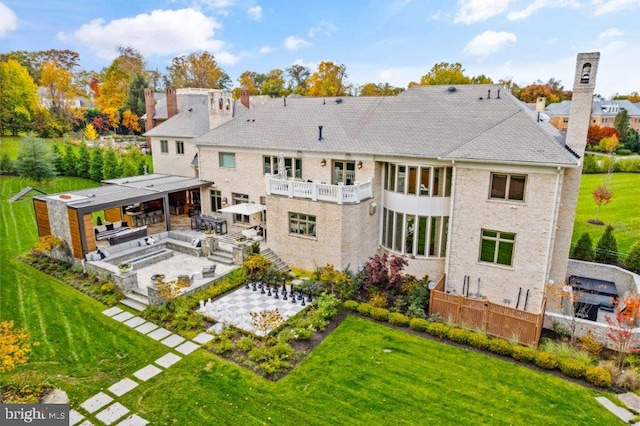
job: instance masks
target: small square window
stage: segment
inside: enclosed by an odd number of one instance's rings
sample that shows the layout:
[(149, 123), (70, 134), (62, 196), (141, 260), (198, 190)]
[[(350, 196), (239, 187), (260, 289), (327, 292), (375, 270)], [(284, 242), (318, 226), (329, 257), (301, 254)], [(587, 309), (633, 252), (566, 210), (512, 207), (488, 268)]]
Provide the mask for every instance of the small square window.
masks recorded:
[(220, 153), (219, 154), (219, 163), (220, 167), (232, 168), (236, 168), (236, 160), (235, 153), (226, 153), (222, 152)]
[(166, 140), (162, 140), (160, 141), (161, 153), (168, 153), (168, 141)]
[(492, 173), (491, 177), (490, 198), (495, 199), (501, 199), (517, 201), (523, 201), (526, 183), (526, 175), (516, 175), (508, 174)]
[(487, 230), (482, 230), (482, 234), (479, 261), (483, 262), (512, 266), (513, 262), (513, 255), (515, 240), (515, 234), (497, 231)]

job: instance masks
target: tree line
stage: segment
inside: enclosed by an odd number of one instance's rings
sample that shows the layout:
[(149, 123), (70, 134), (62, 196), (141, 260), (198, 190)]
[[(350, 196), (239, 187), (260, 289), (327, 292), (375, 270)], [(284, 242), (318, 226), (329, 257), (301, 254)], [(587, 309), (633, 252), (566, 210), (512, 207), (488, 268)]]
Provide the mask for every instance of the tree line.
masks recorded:
[[(164, 73), (148, 68), (147, 61), (139, 51), (131, 47), (117, 46), (118, 56), (106, 67), (99, 71), (82, 70), (79, 66), (80, 54), (69, 50), (19, 51), (0, 53), (0, 135), (10, 134), (15, 135), (32, 131), (42, 137), (60, 136), (71, 131), (81, 131), (90, 123), (98, 135), (113, 132), (123, 134), (139, 134), (144, 132), (144, 124), (140, 117), (145, 114), (144, 90), (149, 87), (157, 91), (169, 86), (177, 88), (205, 88), (231, 90), (234, 82), (217, 62), (213, 54), (206, 51), (198, 51), (174, 57)], [(321, 61), (315, 70), (303, 65), (295, 64), (283, 69), (274, 69), (264, 73), (248, 70), (237, 77), (237, 85), (233, 91), (237, 99), (241, 88), (247, 89), (251, 95), (263, 95), (278, 97), (292, 95), (325, 97), (338, 96), (393, 96), (406, 89), (395, 87), (387, 82), (368, 82), (361, 85), (349, 83), (346, 65), (330, 61)], [(442, 62), (434, 65), (430, 71), (407, 86), (426, 85), (472, 84), (495, 83), (487, 75), (469, 76), (461, 64)], [(497, 81), (524, 102), (534, 102), (540, 96), (546, 97), (548, 103), (571, 99), (572, 92), (565, 90), (559, 80), (551, 79), (545, 83), (538, 81), (522, 88), (508, 78)], [(69, 101), (81, 101), (80, 106)]]

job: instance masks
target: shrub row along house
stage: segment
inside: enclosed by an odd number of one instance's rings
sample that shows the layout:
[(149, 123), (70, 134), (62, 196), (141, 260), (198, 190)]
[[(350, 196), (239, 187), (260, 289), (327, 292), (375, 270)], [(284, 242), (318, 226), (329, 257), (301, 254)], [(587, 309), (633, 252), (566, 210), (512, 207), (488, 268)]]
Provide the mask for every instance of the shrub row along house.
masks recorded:
[[(386, 252), (407, 257), (407, 273), (436, 280), (445, 275), (445, 291), (473, 295), (538, 314), (543, 308), (545, 283), (565, 280), (579, 182), (599, 58), (599, 53), (582, 53), (577, 58), (570, 126), (566, 135), (536, 118), (535, 113), (499, 85), (419, 86), (392, 97), (289, 98), (271, 99), (254, 108), (244, 92), (242, 115), (228, 94), (218, 91), (181, 110), (146, 134), (152, 142), (155, 173), (186, 175), (210, 183), (200, 188), (200, 210), (209, 215), (227, 206), (255, 204), (257, 215), (225, 212), (232, 227), (264, 226), (269, 247), (289, 265), (309, 270), (329, 263), (338, 268), (359, 268), (373, 255)], [(218, 114), (227, 117), (212, 124)]]

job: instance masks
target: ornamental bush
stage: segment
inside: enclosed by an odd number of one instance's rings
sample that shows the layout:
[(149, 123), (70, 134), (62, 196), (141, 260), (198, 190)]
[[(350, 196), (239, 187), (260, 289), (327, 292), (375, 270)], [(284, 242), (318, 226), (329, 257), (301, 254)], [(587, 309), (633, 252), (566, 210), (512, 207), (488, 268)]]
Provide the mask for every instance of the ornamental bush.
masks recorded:
[(558, 368), (566, 375), (570, 377), (576, 378), (580, 378), (584, 377), (589, 366), (578, 360), (573, 358), (560, 358), (558, 362)]
[(551, 370), (555, 369), (558, 365), (558, 358), (555, 354), (551, 354), (546, 352), (537, 352), (534, 362), (538, 367), (545, 369)]
[(500, 338), (490, 338), (488, 349), (492, 352), (502, 355), (511, 356), (513, 352), (513, 345), (508, 341), (504, 339)]
[(437, 322), (429, 322), (426, 331), (427, 333), (440, 338), (444, 338), (448, 336), (449, 330), (452, 328), (445, 324)]
[(389, 323), (405, 327), (409, 325), (410, 321), (410, 319), (405, 315), (401, 313), (394, 312), (389, 314), (389, 318), (388, 319)]
[(358, 312), (363, 315), (370, 316), (370, 312), (372, 308), (372, 306), (368, 303), (361, 303), (358, 307)]
[(519, 361), (529, 363), (533, 363), (536, 357), (537, 353), (536, 349), (530, 347), (522, 346), (513, 346), (512, 357)]
[(358, 311), (359, 304), (357, 301), (353, 300), (346, 300), (343, 304), (344, 308), (351, 311)]
[(409, 327), (413, 330), (421, 332), (425, 332), (430, 322), (423, 318), (412, 318), (409, 323)]
[(590, 383), (596, 386), (601, 387), (610, 387), (612, 383), (612, 378), (611, 373), (607, 370), (601, 367), (597, 366), (592, 366), (587, 368), (585, 375), (585, 379)]
[(459, 328), (451, 328), (448, 330), (447, 337), (453, 341), (462, 344), (468, 343), (469, 336), (471, 335), (471, 331), (467, 329)]
[(376, 320), (381, 321), (387, 321), (389, 317), (389, 310), (385, 308), (376, 307), (372, 307), (370, 311), (370, 316)]
[(640, 241), (637, 241), (631, 246), (626, 259), (625, 262), (626, 267), (633, 272), (640, 274)]
[(480, 332), (471, 332), (467, 339), (469, 344), (473, 347), (479, 349), (484, 350), (488, 348), (490, 341), (489, 337), (485, 334)]

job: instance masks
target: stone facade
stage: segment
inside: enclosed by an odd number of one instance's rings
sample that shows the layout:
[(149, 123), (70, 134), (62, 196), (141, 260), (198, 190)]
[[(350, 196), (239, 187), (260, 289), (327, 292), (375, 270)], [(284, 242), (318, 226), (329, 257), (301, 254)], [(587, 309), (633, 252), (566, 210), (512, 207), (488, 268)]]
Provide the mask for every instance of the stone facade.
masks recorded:
[(66, 202), (54, 199), (48, 199), (46, 200), (50, 226), (51, 234), (54, 235), (63, 240), (67, 247), (72, 247), (72, 241), (67, 206)]

